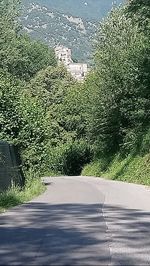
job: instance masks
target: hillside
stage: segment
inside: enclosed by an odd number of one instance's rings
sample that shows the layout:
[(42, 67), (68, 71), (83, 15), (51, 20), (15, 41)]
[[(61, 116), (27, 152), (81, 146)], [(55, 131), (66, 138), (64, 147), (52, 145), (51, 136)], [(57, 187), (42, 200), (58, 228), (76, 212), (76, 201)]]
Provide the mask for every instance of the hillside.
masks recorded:
[[(92, 42), (95, 37), (98, 21), (108, 13), (112, 6), (112, 0), (103, 1), (101, 0), (90, 0), (86, 1), (80, 0), (76, 1), (70, 0), (54, 0), (56, 1), (48, 0), (34, 0), (34, 2), (31, 0), (23, 0), (21, 22), (23, 26), (23, 30), (28, 33), (35, 39), (41, 40), (48, 44), (51, 48), (59, 44), (72, 48), (73, 54), (73, 58), (78, 61), (91, 62), (92, 46)], [(123, 1), (119, 0), (115, 2), (118, 4)]]
[(73, 58), (82, 61), (89, 60), (91, 52), (91, 42), (95, 35), (96, 29), (96, 23), (92, 23), (83, 19), (67, 15), (68, 14), (63, 14), (57, 11), (53, 11), (44, 6), (33, 4), (29, 4), (29, 6), (23, 6), (23, 15), (21, 19), (23, 26), (24, 31), (28, 33), (35, 39), (39, 39), (45, 42), (51, 47), (53, 47), (59, 44), (72, 48), (73, 52)]
[[(112, 7), (112, 3), (116, 4), (114, 5), (119, 5), (119, 4), (124, 2), (125, 0), (77, 0), (76, 1), (72, 0), (34, 0), (34, 3), (39, 5), (44, 6), (50, 9), (52, 9), (61, 13), (67, 13), (71, 15), (90, 20), (99, 20), (103, 17), (109, 12)], [(23, 0), (23, 4), (28, 5), (32, 3), (32, 0)]]

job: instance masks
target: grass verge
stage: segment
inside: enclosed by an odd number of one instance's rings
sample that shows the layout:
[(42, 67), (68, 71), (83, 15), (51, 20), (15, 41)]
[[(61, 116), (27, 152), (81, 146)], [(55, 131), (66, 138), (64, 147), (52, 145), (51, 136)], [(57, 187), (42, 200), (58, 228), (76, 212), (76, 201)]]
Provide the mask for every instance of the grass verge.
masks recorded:
[(93, 176), (109, 178), (109, 179), (116, 180), (124, 181), (134, 183), (146, 185), (150, 185), (150, 154), (148, 154), (144, 156), (128, 156), (127, 158), (123, 159), (118, 155), (111, 161), (105, 170), (104, 171), (102, 165), (101, 161), (99, 161), (93, 162), (83, 168), (82, 175), (87, 176)]
[(32, 178), (27, 181), (26, 184), (25, 188), (22, 190), (18, 187), (11, 188), (5, 192), (0, 193), (0, 212), (4, 212), (9, 208), (16, 206), (29, 201), (33, 198), (39, 195), (43, 192), (45, 191), (45, 186), (42, 184), (41, 179), (37, 178)]

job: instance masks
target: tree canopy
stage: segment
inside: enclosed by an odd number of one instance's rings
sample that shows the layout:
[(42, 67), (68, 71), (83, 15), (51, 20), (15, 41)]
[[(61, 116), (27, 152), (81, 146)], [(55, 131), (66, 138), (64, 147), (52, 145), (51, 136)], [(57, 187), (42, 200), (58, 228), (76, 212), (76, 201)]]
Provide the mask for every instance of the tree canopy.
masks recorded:
[(1, 1), (1, 8), (0, 29), (1, 33), (0, 72), (0, 138), (16, 144), (20, 151), (24, 171), (33, 170), (41, 175), (47, 173), (80, 174), (83, 166), (91, 160), (103, 160), (109, 162), (118, 154), (123, 157), (136, 154), (149, 154), (150, 144), (150, 95), (149, 91), (150, 77), (150, 42), (149, 27), (150, 23), (149, 8), (149, 1), (131, 1), (123, 7), (115, 8), (99, 25), (94, 51), (94, 63), (91, 71), (83, 84), (79, 83), (69, 74), (64, 66), (58, 64), (53, 50), (41, 43), (33, 40), (22, 34), (17, 18), (18, 10), (18, 1)]

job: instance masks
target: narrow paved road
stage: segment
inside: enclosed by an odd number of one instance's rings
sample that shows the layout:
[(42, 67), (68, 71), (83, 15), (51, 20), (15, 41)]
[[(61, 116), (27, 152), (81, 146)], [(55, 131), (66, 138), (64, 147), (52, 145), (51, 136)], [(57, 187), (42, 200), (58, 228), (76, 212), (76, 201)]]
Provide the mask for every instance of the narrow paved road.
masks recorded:
[(41, 196), (29, 203), (15, 208), (4, 214), (0, 215), (0, 265), (66, 265), (70, 266), (79, 265), (115, 265), (150, 265), (150, 188), (136, 185), (110, 181), (97, 178), (83, 177), (57, 177), (55, 178), (47, 178), (47, 191)]

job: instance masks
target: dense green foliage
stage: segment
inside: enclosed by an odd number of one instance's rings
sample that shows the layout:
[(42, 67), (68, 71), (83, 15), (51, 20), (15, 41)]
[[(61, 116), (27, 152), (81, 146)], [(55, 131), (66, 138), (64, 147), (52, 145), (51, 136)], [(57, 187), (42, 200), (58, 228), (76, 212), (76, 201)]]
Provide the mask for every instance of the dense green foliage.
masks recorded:
[(54, 51), (41, 43), (30, 40), (28, 36), (21, 35), (16, 19), (17, 13), (16, 9), (17, 1), (1, 1), (2, 12), (2, 19), (3, 24), (1, 29), (2, 37), (1, 49), (0, 82), (1, 87), (0, 92), (0, 136), (1, 140), (6, 140), (17, 145), (21, 156), (23, 169), (25, 173), (34, 172), (40, 175), (53, 173), (70, 174), (80, 173), (82, 169), (83, 164), (89, 162), (90, 158), (89, 147), (84, 138), (85, 134), (84, 127), (84, 117), (80, 114), (82, 107), (80, 100), (79, 94), (82, 88), (67, 72), (63, 66), (57, 66), (57, 62), (54, 55)]
[[(89, 76), (86, 86), (90, 95), (89, 99), (88, 132), (91, 142), (94, 148), (95, 156), (97, 163), (87, 166), (83, 174), (95, 174), (100, 175), (105, 172), (109, 175), (115, 178), (129, 179), (144, 183), (149, 183), (150, 175), (149, 161), (150, 143), (150, 136), (149, 132), (150, 126), (150, 93), (149, 89), (150, 79), (150, 39), (149, 35), (150, 19), (150, 5), (148, 1), (142, 1), (132, 1), (125, 7), (112, 11), (108, 18), (100, 24), (99, 31), (97, 37), (95, 57), (95, 68), (94, 73)], [(118, 164), (119, 170), (115, 168)], [(128, 177), (132, 174), (132, 178)], [(126, 175), (126, 170), (129, 173)], [(116, 171), (113, 171), (114, 167)]]
[(149, 81), (150, 54), (149, 39), (141, 32), (139, 32), (137, 26), (133, 24), (131, 19), (126, 17), (124, 9), (112, 12), (108, 19), (101, 26), (98, 35), (95, 58), (96, 66), (94, 82), (96, 77), (96, 84), (94, 92), (91, 96), (95, 105), (90, 112), (91, 113), (90, 122), (89, 124), (92, 137), (97, 141), (96, 146), (100, 147), (100, 152), (107, 154), (114, 153), (121, 148), (124, 151), (130, 152), (131, 150), (136, 148), (136, 140), (139, 145), (139, 139), (143, 136), (143, 131), (148, 126), (149, 120), (150, 99), (149, 98)]
[[(1, 1), (2, 13), (1, 37), (2, 35), (0, 58), (0, 139), (13, 143), (18, 147), (21, 156), (23, 170), (26, 176), (34, 172), (36, 176), (47, 174), (60, 174), (75, 175), (80, 174), (85, 164), (92, 163), (85, 167), (82, 173), (90, 175), (99, 175), (103, 174), (112, 178), (127, 180), (149, 184), (150, 180), (150, 156), (150, 95), (149, 91), (150, 77), (150, 38), (148, 33), (150, 24), (149, 15), (149, 6), (146, 1), (139, 10), (134, 4), (134, 0), (124, 7), (113, 10), (108, 17), (99, 26), (95, 48), (95, 65), (83, 84), (76, 82), (62, 65), (58, 65), (54, 55), (54, 51), (41, 43), (33, 41), (27, 36), (22, 35), (17, 24), (16, 1), (7, 1)], [(144, 24), (141, 23), (141, 17), (144, 17)]]

